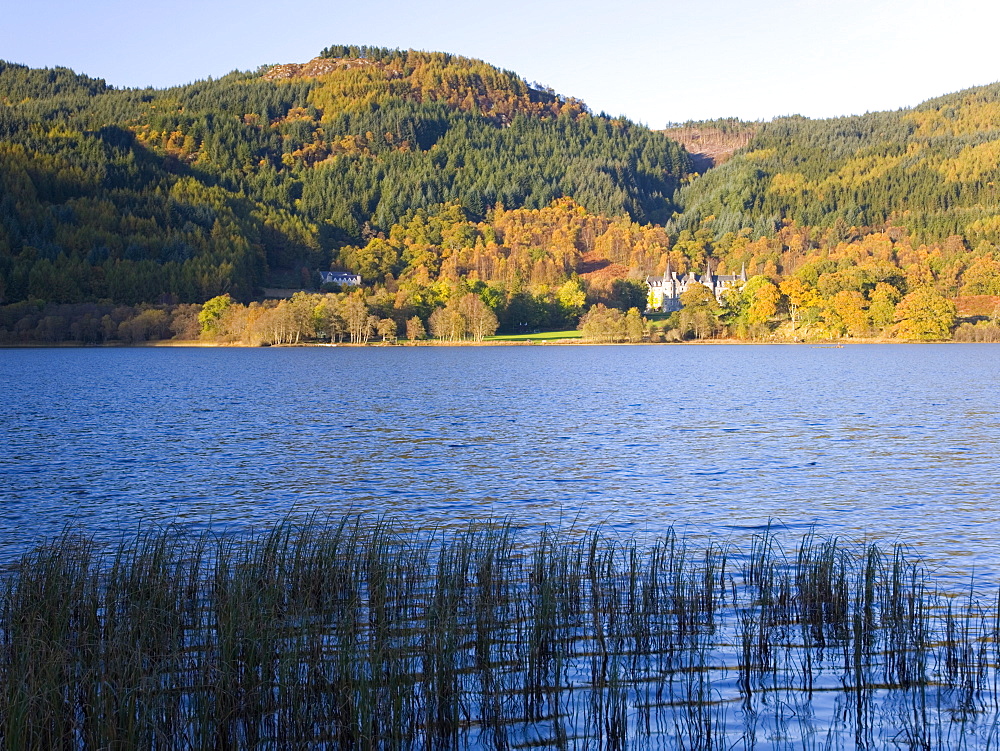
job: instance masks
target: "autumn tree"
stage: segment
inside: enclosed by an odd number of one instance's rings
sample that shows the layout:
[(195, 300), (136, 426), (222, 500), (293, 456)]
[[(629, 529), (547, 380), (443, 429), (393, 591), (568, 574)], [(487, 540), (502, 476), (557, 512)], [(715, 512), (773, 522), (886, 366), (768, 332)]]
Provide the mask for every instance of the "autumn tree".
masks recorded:
[(929, 288), (922, 287), (903, 297), (896, 307), (896, 324), (894, 329), (896, 336), (903, 339), (931, 341), (949, 339), (956, 320), (956, 309), (954, 303), (938, 294)]
[(1000, 261), (996, 260), (989, 254), (976, 258), (965, 271), (963, 275), (964, 286), (960, 289), (962, 295), (1000, 295)]
[(166, 312), (159, 309), (147, 308), (134, 317), (128, 319), (119, 324), (118, 335), (121, 340), (127, 343), (135, 343), (166, 338), (169, 331), (169, 318)]
[[(754, 277), (747, 285), (748, 289), (749, 305), (747, 312), (747, 321), (752, 326), (756, 324), (765, 324), (777, 315), (780, 298), (780, 292), (777, 286), (765, 277)], [(755, 284), (751, 284), (756, 280), (760, 281)]]
[(314, 327), (315, 295), (301, 291), (295, 293), (292, 298), (283, 304), (287, 320), (289, 343), (297, 344), (305, 337), (314, 337), (316, 333)]
[(423, 323), (419, 317), (413, 316), (406, 321), (406, 338), (410, 341), (415, 341), (424, 339), (426, 336), (426, 331)]
[(866, 308), (867, 302), (861, 292), (853, 290), (841, 290), (827, 300), (824, 309), (824, 315), (828, 328), (841, 336), (847, 334), (857, 337), (864, 336), (869, 333), (870, 321)]
[(623, 341), (628, 335), (625, 316), (622, 312), (614, 308), (608, 308), (603, 303), (598, 303), (590, 308), (588, 312), (582, 316), (578, 327), (585, 340), (608, 343)]
[(895, 320), (895, 308), (901, 298), (901, 292), (894, 286), (885, 282), (879, 282), (871, 293), (868, 311), (871, 324), (879, 333), (885, 333)]
[(397, 324), (392, 318), (384, 318), (379, 320), (376, 327), (378, 335), (381, 336), (383, 342), (395, 342), (397, 335)]
[(678, 317), (679, 326), (682, 336), (692, 336), (698, 339), (709, 338), (719, 331), (720, 323), (721, 306), (710, 289), (702, 284), (691, 284), (680, 296), (681, 310)]
[(767, 333), (769, 324), (778, 312), (781, 294), (777, 286), (766, 275), (755, 275), (740, 289), (727, 290), (725, 297), (730, 323), (735, 325), (742, 331), (748, 331), (755, 338)]
[(470, 292), (459, 299), (457, 307), (459, 312), (465, 320), (466, 329), (472, 336), (475, 341), (480, 342), (486, 337), (495, 334), (498, 327), (498, 320), (496, 315), (483, 301), (479, 295)]
[(429, 321), (431, 333), (435, 338), (448, 341), (459, 341), (465, 336), (467, 329), (467, 323), (465, 318), (458, 308), (457, 301), (451, 301), (445, 307), (436, 309), (431, 315)]
[(801, 278), (796, 276), (792, 276), (782, 280), (779, 286), (780, 291), (786, 297), (789, 316), (792, 326), (793, 333), (799, 321), (801, 308), (813, 306), (819, 301), (818, 296), (812, 288), (805, 284)]
[(359, 291), (350, 295), (343, 303), (342, 312), (350, 338), (351, 343), (358, 344), (367, 343), (374, 329), (373, 316), (370, 315), (363, 293)]

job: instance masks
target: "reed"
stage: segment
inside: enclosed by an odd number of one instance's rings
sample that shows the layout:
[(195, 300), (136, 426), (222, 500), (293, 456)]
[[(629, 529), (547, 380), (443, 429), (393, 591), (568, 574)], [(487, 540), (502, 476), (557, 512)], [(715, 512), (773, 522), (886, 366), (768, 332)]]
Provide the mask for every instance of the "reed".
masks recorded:
[(0, 744), (8, 749), (205, 748), (622, 748), (667, 747), (698, 749), (752, 747), (766, 737), (773, 747), (966, 748), (996, 747), (1000, 650), (1000, 592), (988, 595), (972, 580), (966, 592), (939, 591), (920, 559), (903, 546), (823, 538), (812, 531), (793, 545), (769, 528), (745, 549), (709, 544), (697, 550), (671, 532), (649, 542), (616, 539), (596, 530), (547, 528), (535, 533), (518, 530), (508, 521), (476, 523), (460, 530), (409, 530), (396, 519), (355, 517), (283, 523), (243, 535), (194, 535), (175, 528), (146, 529), (113, 543), (70, 532), (38, 545), (0, 574)]

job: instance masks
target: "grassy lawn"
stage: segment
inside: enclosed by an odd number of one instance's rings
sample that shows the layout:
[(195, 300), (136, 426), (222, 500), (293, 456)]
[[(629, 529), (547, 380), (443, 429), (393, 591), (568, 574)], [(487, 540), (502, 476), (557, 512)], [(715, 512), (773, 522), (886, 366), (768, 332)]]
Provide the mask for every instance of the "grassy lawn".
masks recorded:
[(548, 341), (566, 339), (580, 339), (582, 336), (582, 332), (575, 330), (564, 331), (542, 332), (518, 335), (499, 335), (485, 338), (484, 341), (489, 342), (518, 341)]

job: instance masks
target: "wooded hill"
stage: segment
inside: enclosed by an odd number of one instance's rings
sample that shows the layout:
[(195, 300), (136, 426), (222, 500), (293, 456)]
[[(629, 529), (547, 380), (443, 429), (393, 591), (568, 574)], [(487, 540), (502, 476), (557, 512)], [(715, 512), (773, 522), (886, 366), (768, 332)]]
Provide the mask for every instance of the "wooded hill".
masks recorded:
[(911, 109), (823, 120), (788, 117), (757, 125), (749, 144), (724, 164), (682, 190), (680, 228), (694, 229), (707, 221), (716, 235), (751, 227), (754, 237), (773, 234), (786, 220), (818, 228), (883, 227), (888, 223), (904, 229), (917, 242), (942, 242), (950, 236), (960, 236), (969, 248), (1000, 242), (1000, 217), (997, 210), (1000, 179), (1000, 82), (933, 99)]
[[(670, 271), (732, 273), (745, 267), (751, 283), (721, 306), (692, 299), (686, 315), (666, 321), (662, 336), (945, 337), (956, 327), (955, 313), (1000, 320), (1000, 84), (958, 92), (906, 110), (824, 120), (789, 117), (762, 124), (727, 120), (679, 125), (662, 132), (590, 112), (584, 104), (479, 61), (438, 53), (337, 46), (307, 63), (282, 65), (164, 90), (120, 90), (65, 69), (37, 70), (0, 62), (0, 304), (0, 340), (97, 341), (191, 334), (198, 312), (187, 306), (225, 295), (255, 316), (273, 310), (246, 307), (269, 287), (317, 290), (319, 269), (361, 273), (365, 286), (358, 299), (373, 321), (430, 327), (431, 316), (473, 293), (496, 315), (501, 332), (573, 325), (593, 306), (643, 307), (643, 277)], [(934, 308), (935, 325), (919, 330), (908, 318)], [(280, 323), (297, 338), (312, 333)], [(311, 325), (316, 336), (337, 325)]]
[(480, 220), (495, 206), (537, 208), (569, 196), (591, 212), (662, 224), (674, 213), (673, 194), (690, 165), (685, 149), (662, 135), (620, 119), (592, 115), (581, 102), (528, 86), (522, 78), (479, 61), (437, 53), (337, 46), (309, 65), (240, 73), (166, 90), (120, 90), (65, 69), (37, 70), (0, 62), (0, 299), (7, 303), (31, 299), (65, 303), (101, 299), (128, 304), (166, 299), (195, 303), (224, 292), (249, 301), (266, 285), (300, 286), (313, 271), (343, 265), (342, 248), (363, 244), (419, 210), (455, 201), (471, 219)]

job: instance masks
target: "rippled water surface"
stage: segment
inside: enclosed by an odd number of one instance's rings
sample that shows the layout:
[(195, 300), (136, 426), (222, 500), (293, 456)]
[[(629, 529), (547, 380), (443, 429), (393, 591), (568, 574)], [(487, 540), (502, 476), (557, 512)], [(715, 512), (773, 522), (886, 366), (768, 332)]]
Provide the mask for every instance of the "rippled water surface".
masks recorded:
[(504, 347), (497, 348), (77, 349), (0, 351), (0, 511), (3, 523), (0, 551), (8, 554), (71, 523), (102, 535), (133, 529), (140, 520), (176, 520), (195, 527), (240, 528), (316, 511), (336, 514), (349, 510), (405, 516), (416, 524), (451, 523), (487, 516), (508, 516), (527, 526), (569, 521), (630, 533), (656, 532), (671, 525), (695, 537), (745, 538), (771, 520), (798, 535), (813, 525), (823, 534), (903, 539), (946, 570), (1000, 578), (1000, 524), (997, 519), (1000, 382), (1000, 348), (987, 345), (868, 346), (831, 348), (766, 346)]

